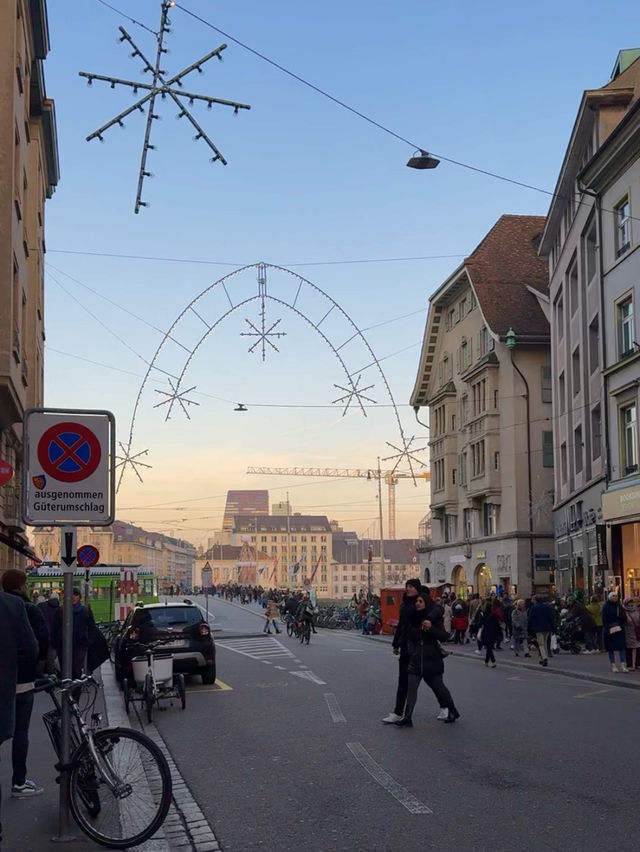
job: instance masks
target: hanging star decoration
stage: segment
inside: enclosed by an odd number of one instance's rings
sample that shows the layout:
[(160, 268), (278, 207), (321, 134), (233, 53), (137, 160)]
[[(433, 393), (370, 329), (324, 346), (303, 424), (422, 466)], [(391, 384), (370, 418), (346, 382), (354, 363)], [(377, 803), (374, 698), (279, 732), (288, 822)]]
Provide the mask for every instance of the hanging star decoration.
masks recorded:
[(333, 384), (335, 388), (345, 392), (344, 396), (332, 401), (332, 404), (340, 404), (345, 403), (344, 411), (342, 416), (345, 416), (351, 404), (355, 399), (359, 405), (362, 412), (365, 417), (367, 416), (365, 408), (363, 404), (363, 400), (371, 403), (375, 405), (377, 401), (365, 395), (365, 392), (371, 390), (374, 386), (373, 384), (359, 389), (359, 385), (361, 378), (361, 373), (354, 383), (352, 376), (348, 376), (352, 387), (347, 388), (337, 384)]
[(129, 87), (136, 96), (140, 90), (147, 92), (138, 101), (89, 135), (87, 141), (97, 138), (103, 142), (103, 134), (115, 125), (124, 127), (123, 119), (136, 111), (144, 113), (146, 107), (147, 119), (139, 172), (134, 213), (139, 213), (141, 207), (148, 207), (148, 202), (142, 200), (142, 190), (145, 178), (152, 177), (147, 165), (148, 152), (157, 148), (150, 140), (153, 121), (159, 119), (159, 115), (155, 110), (158, 94), (162, 101), (169, 97), (179, 109), (177, 119), (186, 118), (195, 130), (194, 141), (203, 140), (213, 153), (210, 162), (220, 161), (224, 166), (228, 162), (186, 106), (184, 100), (192, 107), (195, 101), (205, 102), (210, 110), (214, 104), (232, 107), (236, 115), (240, 109), (250, 109), (249, 105), (190, 92), (184, 90), (182, 80), (193, 71), (203, 73), (202, 66), (215, 56), (220, 60), (227, 45), (223, 44), (172, 77), (167, 78), (167, 73), (162, 67), (163, 57), (168, 51), (164, 43), (165, 35), (170, 32), (168, 10), (176, 4), (167, 0), (162, 0), (160, 26), (158, 31), (155, 63), (151, 63), (124, 28), (119, 26), (120, 42), (126, 42), (133, 50), (131, 57), (141, 59), (144, 64), (141, 72), (151, 74), (153, 80), (149, 83), (137, 82), (114, 77), (79, 71), (80, 76), (87, 79), (89, 86), (95, 80), (109, 83), (112, 89), (118, 86)]
[(250, 353), (254, 352), (257, 346), (261, 344), (261, 351), (262, 361), (265, 361), (266, 357), (267, 346), (269, 346), (276, 352), (280, 351), (270, 338), (278, 338), (286, 336), (286, 332), (278, 331), (274, 331), (281, 321), (279, 318), (267, 328), (265, 302), (267, 295), (266, 272), (266, 265), (261, 262), (258, 266), (258, 295), (261, 301), (260, 318), (260, 326), (259, 328), (252, 322), (245, 317), (245, 321), (251, 330), (246, 332), (240, 332), (240, 336), (256, 337), (255, 342), (249, 347), (248, 352)]
[(406, 460), (413, 479), (414, 485), (417, 485), (416, 476), (413, 465), (414, 463), (423, 467), (427, 466), (425, 462), (415, 456), (416, 453), (426, 450), (426, 447), (411, 447), (416, 437), (412, 436), (408, 441), (402, 432), (402, 448), (398, 447), (390, 442), (386, 442), (386, 445), (397, 451), (396, 454), (386, 457), (381, 460), (385, 461), (396, 460), (391, 473), (395, 473), (402, 460)]
[(116, 468), (121, 467), (118, 483), (118, 489), (127, 466), (131, 467), (141, 483), (144, 481), (138, 469), (143, 468), (151, 469), (152, 465), (139, 461), (140, 457), (148, 455), (149, 450), (144, 450), (134, 454), (131, 453), (130, 447), (126, 447), (120, 440), (118, 443), (123, 455), (116, 455)]
[(168, 405), (165, 421), (169, 421), (174, 404), (178, 403), (186, 416), (190, 421), (190, 416), (188, 412), (187, 405), (199, 405), (198, 402), (188, 399), (186, 395), (195, 390), (196, 385), (182, 391), (179, 390), (179, 381), (175, 386), (169, 377), (168, 381), (171, 391), (169, 392), (157, 389), (156, 393), (168, 397), (157, 404), (153, 408), (158, 408), (164, 405)]

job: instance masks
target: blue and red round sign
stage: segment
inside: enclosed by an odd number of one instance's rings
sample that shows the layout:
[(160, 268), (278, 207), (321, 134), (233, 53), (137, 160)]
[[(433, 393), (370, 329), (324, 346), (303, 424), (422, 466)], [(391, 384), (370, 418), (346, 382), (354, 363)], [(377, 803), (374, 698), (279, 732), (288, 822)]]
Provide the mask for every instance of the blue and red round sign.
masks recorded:
[(84, 568), (88, 568), (96, 565), (99, 559), (99, 551), (94, 545), (86, 544), (78, 548), (76, 556), (78, 566)]
[(62, 422), (51, 427), (43, 433), (38, 443), (37, 452), (38, 459), (44, 472), (58, 481), (71, 483), (85, 480), (96, 471), (101, 459), (101, 450), (100, 443), (93, 431), (81, 423), (73, 422)]

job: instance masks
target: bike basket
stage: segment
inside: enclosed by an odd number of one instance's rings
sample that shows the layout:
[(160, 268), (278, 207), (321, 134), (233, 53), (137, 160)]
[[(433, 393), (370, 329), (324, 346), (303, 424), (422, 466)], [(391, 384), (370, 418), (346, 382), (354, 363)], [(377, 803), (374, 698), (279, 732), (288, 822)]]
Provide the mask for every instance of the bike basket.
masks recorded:
[[(154, 677), (157, 682), (162, 682), (171, 681), (173, 676), (173, 656), (169, 653), (160, 653), (154, 652), (152, 656), (152, 664)], [(148, 668), (147, 655), (132, 658), (132, 664), (134, 680), (138, 683), (144, 683)]]

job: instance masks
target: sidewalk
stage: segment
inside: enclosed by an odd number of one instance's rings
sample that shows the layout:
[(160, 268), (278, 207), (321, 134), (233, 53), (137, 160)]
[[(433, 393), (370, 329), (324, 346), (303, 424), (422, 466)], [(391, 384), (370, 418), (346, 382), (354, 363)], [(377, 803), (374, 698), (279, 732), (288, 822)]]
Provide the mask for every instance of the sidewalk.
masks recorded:
[[(3, 842), (0, 846), (3, 852), (39, 852), (59, 848), (50, 842), (57, 833), (58, 799), (59, 787), (55, 780), (57, 773), (54, 768), (57, 759), (41, 717), (43, 713), (52, 707), (49, 697), (43, 693), (35, 696), (34, 708), (30, 728), (30, 743), (28, 761), (28, 777), (44, 787), (44, 794), (28, 799), (11, 799), (11, 740), (1, 745), (0, 780), (2, 788), (2, 806)], [(81, 833), (70, 816), (70, 831), (75, 837), (74, 841), (59, 845), (64, 852), (89, 852), (103, 848), (92, 842)]]

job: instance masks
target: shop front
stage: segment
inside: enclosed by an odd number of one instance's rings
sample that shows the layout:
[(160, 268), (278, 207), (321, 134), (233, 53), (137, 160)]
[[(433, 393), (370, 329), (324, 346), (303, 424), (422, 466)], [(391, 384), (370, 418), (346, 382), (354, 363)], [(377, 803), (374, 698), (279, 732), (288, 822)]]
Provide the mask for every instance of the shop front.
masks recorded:
[(625, 487), (612, 487), (602, 495), (603, 517), (606, 523), (611, 563), (607, 578), (608, 588), (619, 591), (622, 596), (640, 597), (640, 483)]
[(555, 586), (554, 591), (561, 595), (579, 592), (586, 598), (594, 594), (600, 596), (605, 588), (608, 571), (605, 529), (603, 522), (604, 497), (600, 483), (581, 493), (581, 499), (566, 503), (554, 510), (553, 517), (556, 557), (554, 577)]

